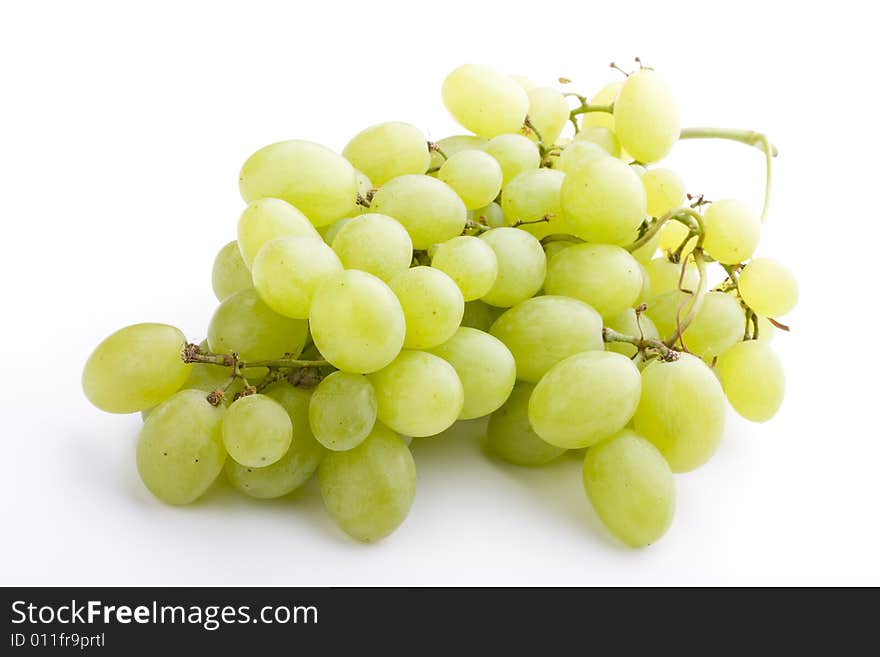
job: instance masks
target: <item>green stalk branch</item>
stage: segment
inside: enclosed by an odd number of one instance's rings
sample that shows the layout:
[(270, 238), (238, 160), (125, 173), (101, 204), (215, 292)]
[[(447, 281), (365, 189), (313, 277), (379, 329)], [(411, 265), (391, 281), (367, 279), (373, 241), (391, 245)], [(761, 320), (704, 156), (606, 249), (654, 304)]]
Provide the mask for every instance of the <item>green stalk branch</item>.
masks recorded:
[[(699, 276), (697, 291), (682, 290), (680, 279), (679, 289), (688, 294), (693, 295), (692, 299), (686, 300), (677, 311), (675, 332), (664, 342), (670, 348), (680, 341), (683, 348), (685, 348), (682, 336), (687, 329), (702, 306), (707, 288), (707, 279), (706, 262), (703, 256), (702, 247), (702, 235), (699, 236), (697, 245), (691, 254), (697, 267)], [(682, 281), (684, 276), (688, 258), (682, 263)], [(686, 305), (687, 311), (683, 319), (680, 314)]]
[(235, 354), (218, 354), (210, 352), (202, 353), (197, 344), (187, 344), (182, 353), (183, 362), (210, 364), (235, 368), (235, 375), (239, 374), (238, 370), (260, 367), (285, 369), (313, 367), (326, 367), (329, 363), (325, 360), (304, 360), (286, 357), (277, 359), (246, 361), (239, 361)]
[(609, 328), (605, 327), (602, 331), (603, 340), (607, 343), (614, 342), (628, 343), (636, 347), (640, 352), (648, 350), (652, 350), (657, 352), (663, 360), (670, 361), (678, 360), (679, 352), (669, 346), (658, 339), (632, 336), (620, 333)]

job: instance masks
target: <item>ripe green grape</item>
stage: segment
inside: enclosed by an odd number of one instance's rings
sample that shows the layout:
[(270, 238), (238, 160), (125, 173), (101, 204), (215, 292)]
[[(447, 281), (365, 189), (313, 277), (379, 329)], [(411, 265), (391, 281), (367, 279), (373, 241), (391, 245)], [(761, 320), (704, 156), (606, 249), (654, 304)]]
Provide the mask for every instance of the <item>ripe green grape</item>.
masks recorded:
[[(667, 213), (682, 206), (686, 199), (686, 192), (683, 180), (676, 172), (667, 168), (648, 169), (641, 177), (646, 194), (648, 214), (653, 217), (661, 217)], [(683, 227), (679, 222), (674, 222)]]
[[(661, 337), (658, 330), (651, 319), (644, 314), (637, 315), (634, 309), (628, 308), (613, 318), (605, 321), (605, 326), (624, 335), (656, 339)], [(611, 342), (606, 345), (607, 350), (619, 353), (629, 358), (634, 357), (637, 352), (637, 348), (629, 343), (617, 342)]]
[(456, 121), (468, 130), (482, 137), (491, 138), (501, 134), (518, 132), (523, 125), (529, 106), (529, 99), (525, 90), (509, 76), (485, 66), (466, 64), (456, 69), (445, 78), (442, 87), (442, 96), (444, 105)]
[(487, 429), (487, 446), (490, 451), (507, 462), (523, 466), (538, 466), (549, 462), (567, 451), (563, 448), (552, 445), (543, 440), (534, 432), (528, 418), (528, 407), (534, 384), (526, 382), (517, 382), (505, 403), (491, 415)]
[(566, 219), (574, 234), (586, 241), (622, 245), (631, 241), (646, 214), (646, 198), (641, 179), (629, 166), (619, 160), (610, 157), (595, 160), (567, 175), (563, 183), (561, 192), (562, 206)]
[(507, 225), (513, 226), (519, 222), (529, 222), (547, 219), (547, 221), (522, 225), (519, 227), (540, 239), (552, 233), (564, 233), (568, 232), (564, 222), (560, 202), (560, 193), (565, 174), (562, 172), (544, 168), (524, 172), (515, 177), (505, 188), (502, 198), (501, 205)]
[(371, 434), (356, 447), (348, 451), (328, 453), (319, 467), (318, 479), (325, 508), (342, 530), (355, 539), (366, 542), (376, 541), (392, 533), (406, 518), (415, 496), (416, 476), (415, 464), (409, 449), (400, 438), (387, 428), (377, 424)]
[(343, 270), (342, 263), (334, 251), (321, 240), (307, 237), (285, 237), (272, 240), (262, 247), (254, 260), (252, 269), (255, 288), (263, 302), (276, 312), (287, 317), (307, 320), (314, 292), (322, 282)]
[(563, 296), (545, 295), (527, 299), (503, 313), (491, 327), (490, 333), (504, 343), (513, 355), (518, 379), (533, 382), (539, 381), (550, 368), (568, 357), (583, 351), (603, 349), (602, 320), (599, 314), (590, 306), (576, 299)]
[(388, 285), (373, 275), (357, 270), (347, 270), (324, 282), (316, 291), (311, 306), (309, 324), (314, 343), (325, 359), (340, 370), (356, 373), (367, 373), (379, 370), (395, 359), (403, 345), (406, 328), (406, 321), (399, 301)]
[(751, 258), (759, 242), (761, 230), (761, 222), (758, 214), (747, 204), (736, 200), (724, 199), (710, 204), (703, 214), (703, 221), (705, 229), (704, 248), (709, 256), (724, 264), (737, 264)]
[(554, 170), (558, 170), (567, 174), (571, 174), (594, 160), (608, 158), (608, 152), (599, 145), (590, 141), (582, 140), (580, 141), (574, 141), (563, 150), (554, 163)]
[(336, 234), (332, 243), (333, 248), (346, 269), (358, 269), (370, 273), (387, 282), (410, 266), (413, 250), (412, 241), (406, 230), (399, 222), (385, 215), (373, 213), (368, 213), (349, 220)]
[(681, 251), (681, 258), (683, 259), (691, 253), (696, 245), (697, 239), (697, 235), (687, 238), (690, 232), (689, 228), (680, 222), (672, 220), (665, 223), (659, 232), (660, 238), (659, 246), (661, 250), (667, 253), (675, 253), (687, 239), (687, 243)]
[[(591, 99), (591, 104), (600, 106), (613, 104), (616, 100), (623, 85), (623, 81), (615, 81), (604, 85)], [(582, 128), (591, 127), (601, 127), (609, 129), (614, 129), (614, 117), (612, 113), (604, 112), (589, 112), (582, 115), (581, 124)]]
[(187, 504), (199, 498), (215, 480), (222, 469), (226, 454), (221, 438), (221, 425), (225, 409), (212, 407), (201, 390), (184, 390), (175, 394), (153, 410), (142, 427), (136, 450), (137, 469), (142, 480), (151, 493), (163, 502), (176, 505)]
[(674, 263), (662, 256), (651, 260), (644, 265), (650, 280), (651, 292), (655, 297), (669, 291), (678, 289), (681, 281), (681, 288), (694, 291), (698, 285), (699, 273), (695, 265), (690, 263), (686, 266), (684, 276), (681, 275), (682, 263)]
[(517, 134), (502, 134), (490, 140), (484, 150), (497, 160), (503, 172), (503, 186), (525, 171), (538, 169), (540, 165), (540, 154), (536, 144), (523, 135)]
[(745, 328), (745, 322), (743, 310), (736, 298), (730, 294), (722, 292), (710, 292), (704, 295), (701, 306), (684, 334), (684, 340), (688, 350), (709, 362), (743, 339)]
[(529, 101), (528, 115), (531, 123), (539, 134), (545, 145), (550, 145), (555, 143), (569, 119), (570, 109), (563, 95), (558, 91), (550, 87), (542, 87), (536, 86), (526, 90)]
[(486, 416), (500, 407), (509, 396), (517, 376), (516, 364), (513, 356), (509, 350), (501, 341), (489, 334), (473, 328), (461, 327), (448, 341), (430, 351), (452, 365), (458, 375), (462, 385), (464, 394), (463, 405), (458, 419), (464, 420)]
[(360, 444), (372, 431), (377, 418), (377, 399), (372, 384), (362, 375), (337, 371), (324, 378), (314, 391), (309, 407), (308, 420), (314, 436), (324, 447), (336, 451), (348, 450)]
[(483, 331), (488, 332), (491, 326), (504, 310), (487, 304), (478, 300), (466, 302), (461, 324), (460, 326), (474, 328)]
[(126, 327), (113, 333), (98, 345), (85, 364), (82, 376), (82, 386), (86, 396), (92, 404), (104, 411), (114, 413), (131, 413), (148, 409), (167, 399), (181, 388), (191, 371), (191, 365), (183, 362), (181, 353), (187, 342), (185, 337), (179, 329), (168, 325), (156, 323), (144, 323)]
[(223, 417), (222, 426), (223, 443), (230, 457), (242, 465), (252, 467), (268, 466), (282, 458), (290, 446), (292, 439), (292, 423), (286, 410), (278, 402), (267, 396), (259, 393), (242, 397), (232, 403)]
[(493, 202), (484, 207), (469, 212), (469, 216), (472, 220), (490, 227), (495, 228), (501, 227), (505, 225), (505, 219), (503, 211), (501, 207), (498, 203)]
[(408, 232), (415, 249), (425, 249), (435, 243), (442, 242), (462, 233), (466, 222), (466, 207), (452, 188), (444, 182), (425, 175), (405, 175), (390, 180), (376, 192), (371, 204), (371, 210), (392, 217), (401, 223)]
[(613, 535), (631, 547), (641, 547), (651, 544), (663, 536), (672, 521), (675, 505), (675, 491), (672, 471), (660, 452), (646, 439), (630, 430), (624, 430), (614, 436), (599, 443), (587, 451), (582, 471), (584, 488), (590, 501), (600, 518)]
[(621, 155), (621, 149), (619, 140), (613, 129), (605, 127), (588, 127), (579, 131), (573, 139), (574, 143), (583, 142), (593, 143), (599, 146), (609, 155), (614, 158), (619, 158)]
[(446, 183), (457, 193), (464, 203), (467, 209), (474, 209), (486, 206), (496, 198), (501, 189), (503, 178), (501, 167), (497, 160), (487, 153), (480, 150), (463, 150), (449, 157), (442, 165), (437, 173), (437, 178)]
[(708, 461), (717, 449), (723, 432), (725, 415), (724, 393), (713, 372), (701, 359), (683, 352), (674, 362), (653, 361), (642, 371), (642, 394), (634, 418), (635, 431), (649, 440), (660, 450), (674, 472), (685, 472), (693, 470)]
[(378, 401), (378, 419), (393, 430), (408, 436), (419, 437), (434, 435), (451, 426), (462, 412), (464, 393), (462, 384), (454, 368), (442, 358), (426, 352), (403, 350), (391, 364), (370, 376)]
[(502, 307), (510, 307), (535, 295), (542, 287), (546, 272), (546, 257), (539, 241), (533, 235), (515, 228), (503, 227), (487, 231), (480, 236), (492, 249), (495, 253), (498, 265), (498, 274), (490, 292), (483, 296), (482, 300), (491, 305)]
[(391, 288), (399, 300), (406, 320), (406, 335), (403, 348), (412, 349), (425, 349), (439, 345), (451, 337), (460, 324), (464, 309), (464, 299), (460, 290), (455, 281), (438, 269), (425, 266), (418, 266), (407, 270), (395, 277), (389, 284)]
[(488, 143), (488, 139), (474, 135), (454, 135), (441, 139), (436, 142), (439, 151), (436, 150), (431, 152), (431, 158), (430, 169), (438, 169), (451, 156), (463, 150), (483, 150)]
[(354, 168), (346, 159), (327, 148), (312, 142), (300, 140), (290, 140), (266, 146), (250, 156), (240, 171), (240, 188), (242, 197), (247, 202), (262, 198), (276, 198), (286, 201), (304, 213), (315, 226), (325, 226), (346, 215), (352, 210), (358, 191), (358, 183)]
[(343, 150), (343, 156), (358, 170), (364, 173), (376, 186), (380, 186), (389, 180), (398, 176), (408, 174), (424, 174), (429, 167), (430, 159), (426, 138), (419, 129), (412, 125), (400, 122), (387, 122), (372, 126), (355, 135)]
[(250, 268), (257, 254), (264, 244), (273, 239), (281, 237), (308, 237), (321, 238), (305, 215), (285, 201), (272, 198), (262, 198), (249, 203), (240, 217), (237, 230), (239, 248), (245, 264)]
[(445, 273), (458, 285), (465, 301), (476, 300), (488, 293), (495, 282), (498, 272), (498, 262), (494, 251), (486, 242), (472, 236), (457, 236), (437, 246), (432, 258), (431, 266)]
[(233, 240), (225, 245), (218, 253), (214, 261), (212, 271), (212, 288), (218, 301), (222, 301), (236, 292), (253, 287), (253, 283), (251, 273), (244, 261), (237, 241)]
[(667, 83), (652, 69), (642, 69), (629, 76), (623, 83), (614, 106), (614, 127), (622, 147), (638, 161), (647, 163), (659, 161), (668, 154), (678, 139), (680, 131), (680, 124), (678, 104)]
[(758, 314), (767, 317), (775, 318), (785, 315), (793, 309), (797, 303), (798, 297), (798, 290), (797, 283), (792, 273), (783, 265), (777, 261), (767, 258), (756, 258), (747, 264), (739, 276), (739, 290), (744, 302)]
[(357, 215), (340, 219), (326, 227), (319, 228), (319, 233), (326, 244), (332, 247), (336, 237), (343, 227), (357, 216), (362, 216), (359, 214)]
[(618, 432), (629, 422), (639, 403), (641, 384), (639, 371), (629, 359), (617, 353), (605, 351), (586, 351), (569, 357), (554, 366), (538, 381), (529, 403), (529, 419), (535, 431), (543, 440), (557, 446), (570, 449), (590, 446)]
[(734, 410), (743, 417), (753, 422), (765, 422), (775, 415), (783, 401), (785, 389), (785, 378), (781, 362), (768, 344), (757, 339), (737, 343), (719, 357), (716, 366), (716, 372), (726, 396)]

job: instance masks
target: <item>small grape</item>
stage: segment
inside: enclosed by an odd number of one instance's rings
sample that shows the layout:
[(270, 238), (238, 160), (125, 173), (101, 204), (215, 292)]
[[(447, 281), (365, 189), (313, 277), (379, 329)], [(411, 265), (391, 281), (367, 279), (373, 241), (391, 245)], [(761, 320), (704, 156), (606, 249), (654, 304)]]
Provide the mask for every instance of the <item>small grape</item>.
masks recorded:
[(487, 446), (490, 451), (507, 462), (523, 466), (538, 466), (550, 462), (567, 451), (563, 448), (549, 444), (538, 436), (531, 427), (528, 416), (529, 399), (535, 386), (531, 383), (517, 382), (506, 402), (491, 415), (487, 429)]
[(243, 212), (238, 223), (238, 242), (243, 261), (249, 269), (262, 246), (273, 239), (281, 237), (321, 237), (305, 215), (285, 201), (271, 198), (262, 198), (249, 203)]
[(442, 96), (444, 105), (456, 121), (464, 127), (482, 137), (491, 138), (501, 134), (518, 132), (523, 125), (529, 106), (529, 98), (525, 90), (509, 76), (484, 66), (466, 64), (456, 69), (445, 78), (442, 87)]
[(496, 159), (487, 153), (480, 150), (464, 150), (450, 156), (442, 165), (437, 173), (438, 178), (449, 185), (459, 195), (468, 210), (484, 207), (497, 197), (501, 189), (503, 178), (501, 166)]
[(738, 264), (750, 258), (757, 247), (760, 238), (761, 224), (759, 215), (747, 203), (728, 199), (712, 202), (704, 212), (703, 221), (705, 229), (704, 248), (709, 256), (724, 264)]
[(412, 349), (426, 349), (443, 343), (451, 337), (460, 324), (464, 310), (464, 299), (458, 285), (447, 275), (434, 267), (420, 266), (406, 270), (394, 278), (389, 285), (399, 300), (406, 320), (406, 334), (403, 348)]
[(765, 422), (775, 415), (782, 403), (785, 390), (785, 377), (780, 360), (766, 342), (754, 340), (737, 343), (718, 357), (716, 372), (726, 396), (734, 410), (743, 417), (753, 422)]
[(406, 230), (399, 222), (385, 215), (373, 213), (368, 213), (346, 221), (346, 225), (340, 228), (333, 241), (332, 247), (346, 269), (358, 269), (374, 275), (386, 282), (390, 281), (393, 277), (409, 268), (411, 263), (413, 250), (412, 241)]
[(212, 271), (212, 288), (218, 301), (222, 301), (236, 292), (253, 287), (253, 283), (251, 273), (244, 261), (237, 241), (233, 240), (225, 245), (218, 253), (214, 261)]
[(479, 208), (468, 213), (468, 217), (474, 221), (483, 224), (492, 228), (497, 228), (506, 225), (504, 214), (501, 206), (497, 203), (493, 202), (482, 208)]
[(400, 122), (388, 122), (372, 126), (355, 135), (343, 150), (343, 156), (357, 169), (365, 174), (376, 186), (380, 186), (392, 178), (407, 174), (424, 174), (429, 167), (430, 159), (426, 138), (418, 128), (409, 124)]
[(484, 241), (472, 236), (458, 236), (437, 246), (432, 258), (431, 266), (445, 273), (458, 285), (465, 301), (470, 301), (478, 299), (490, 291), (497, 277), (498, 271), (497, 257), (491, 247)]
[(535, 144), (525, 136), (517, 134), (502, 134), (490, 140), (484, 150), (497, 160), (503, 172), (503, 186), (525, 171), (538, 169), (541, 161), (539, 150)]
[(230, 405), (223, 418), (222, 425), (223, 444), (231, 458), (241, 465), (252, 467), (268, 466), (282, 458), (289, 448), (292, 440), (292, 424), (286, 409), (267, 395), (254, 394), (239, 398)]
[(739, 277), (739, 291), (744, 302), (757, 313), (762, 316), (774, 318), (782, 316), (789, 312), (796, 306), (798, 298), (798, 290), (797, 283), (792, 273), (783, 265), (777, 261), (767, 258), (756, 258), (746, 265)]
[(681, 255), (682, 259), (686, 258), (693, 250), (698, 239), (696, 235), (688, 238), (689, 228), (679, 221), (667, 221), (662, 227), (659, 232), (660, 238), (659, 246), (661, 250), (668, 254), (675, 253), (687, 239), (687, 244), (682, 248)]
[(510, 307), (535, 295), (542, 287), (546, 273), (546, 257), (540, 243), (533, 235), (515, 228), (503, 227), (487, 231), (480, 236), (495, 252), (498, 265), (498, 274), (494, 284), (489, 292), (481, 299), (491, 305), (502, 307)]
[(371, 432), (376, 421), (377, 413), (377, 400), (372, 384), (362, 375), (337, 371), (324, 378), (315, 390), (311, 399), (308, 418), (313, 434), (320, 443), (327, 448), (336, 451), (351, 449), (361, 443)]

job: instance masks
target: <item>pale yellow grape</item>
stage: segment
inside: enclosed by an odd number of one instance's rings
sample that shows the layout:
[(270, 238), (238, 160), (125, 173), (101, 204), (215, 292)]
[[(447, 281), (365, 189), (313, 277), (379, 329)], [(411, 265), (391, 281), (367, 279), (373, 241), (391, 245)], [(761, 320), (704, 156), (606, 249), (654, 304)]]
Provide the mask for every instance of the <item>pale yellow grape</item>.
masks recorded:
[(681, 280), (681, 289), (696, 290), (699, 278), (699, 273), (695, 265), (687, 263), (683, 279), (681, 273), (682, 263), (674, 263), (662, 256), (651, 260), (644, 265), (650, 279), (652, 295), (656, 296), (672, 290), (678, 289)]
[(310, 404), (308, 418), (314, 437), (326, 448), (336, 451), (346, 450), (357, 446), (368, 436), (376, 422), (377, 412), (377, 399), (372, 384), (362, 375), (336, 371), (324, 378), (314, 391)]
[(238, 243), (244, 263), (250, 268), (257, 254), (264, 244), (273, 239), (281, 237), (321, 237), (303, 213), (288, 203), (279, 199), (265, 198), (250, 202), (239, 219), (237, 230)]
[(443, 272), (451, 278), (459, 288), (465, 301), (476, 300), (488, 293), (494, 284), (498, 274), (498, 262), (494, 251), (486, 242), (473, 236), (458, 236), (437, 246), (432, 257), (431, 266)]
[(683, 180), (676, 172), (667, 168), (648, 169), (641, 177), (646, 193), (648, 214), (653, 217), (661, 217), (670, 211), (680, 207), (686, 202), (686, 192)]
[(244, 261), (237, 241), (233, 240), (225, 245), (218, 253), (214, 261), (212, 271), (212, 288), (218, 301), (221, 301), (236, 292), (253, 286), (251, 273)]
[(98, 345), (85, 364), (82, 376), (82, 386), (86, 396), (92, 404), (104, 411), (114, 413), (131, 413), (148, 409), (167, 399), (181, 388), (191, 371), (191, 365), (183, 362), (181, 355), (187, 341), (180, 329), (168, 325), (156, 323), (144, 323), (126, 327), (113, 333)]
[(710, 257), (724, 264), (738, 264), (751, 258), (760, 240), (761, 228), (761, 221), (757, 212), (746, 203), (730, 199), (723, 199), (712, 203), (707, 207), (703, 215), (705, 234), (703, 247)]
[(701, 357), (708, 362), (723, 353), (743, 339), (745, 330), (745, 320), (743, 311), (739, 302), (733, 295), (722, 292), (709, 292), (703, 298), (702, 304), (684, 334), (685, 343), (689, 351)]
[(469, 218), (477, 222), (493, 228), (501, 227), (505, 225), (505, 219), (503, 211), (501, 207), (498, 203), (493, 202), (482, 208), (479, 208), (469, 213)]
[(322, 241), (314, 238), (294, 237), (285, 237), (272, 240), (262, 247), (254, 260), (252, 270), (255, 287), (261, 299), (274, 311), (287, 317), (307, 319), (312, 299), (317, 288), (323, 281), (343, 270), (343, 265), (334, 251)]
[[(661, 241), (661, 232), (656, 233), (645, 245), (631, 252), (633, 256), (640, 264), (645, 265), (652, 260), (656, 253)], [(635, 242), (635, 238), (631, 241)]]
[(526, 382), (517, 382), (505, 403), (491, 415), (487, 429), (487, 446), (490, 451), (507, 462), (524, 466), (536, 466), (546, 464), (562, 454), (567, 450), (548, 443), (540, 438), (531, 427), (528, 417), (528, 407), (534, 384)]
[(504, 186), (521, 173), (525, 171), (538, 169), (540, 165), (540, 154), (537, 145), (522, 134), (502, 134), (490, 140), (484, 150), (497, 160), (502, 169)]
[(172, 396), (152, 411), (142, 427), (136, 450), (136, 462), (139, 475), (150, 492), (163, 502), (176, 505), (187, 504), (199, 498), (215, 480), (222, 469), (226, 455), (221, 438), (221, 423), (226, 409), (210, 406), (202, 390), (183, 390)]
[(460, 289), (453, 279), (438, 269), (426, 266), (418, 266), (406, 270), (390, 281), (389, 285), (399, 300), (406, 320), (406, 335), (403, 348), (412, 349), (424, 349), (437, 346), (450, 338), (460, 324), (464, 309), (464, 299)]
[[(656, 339), (660, 338), (658, 330), (651, 319), (644, 314), (638, 316), (633, 308), (628, 308), (616, 316), (605, 321), (606, 327), (625, 335)], [(607, 350), (619, 353), (629, 358), (634, 357), (637, 352), (637, 348), (629, 343), (619, 342), (609, 342), (606, 346)]]
[(445, 78), (442, 87), (442, 97), (444, 105), (456, 121), (468, 130), (482, 137), (491, 138), (501, 134), (518, 132), (523, 125), (529, 106), (529, 99), (525, 90), (509, 76), (485, 66), (466, 64), (456, 69)]
[(575, 235), (587, 241), (622, 245), (631, 241), (646, 214), (646, 196), (641, 180), (628, 165), (619, 160), (610, 157), (594, 160), (566, 176), (561, 189), (562, 206), (567, 223)]
[(717, 362), (715, 370), (725, 394), (734, 410), (743, 417), (753, 422), (765, 422), (775, 415), (782, 403), (785, 391), (785, 378), (781, 362), (768, 344), (757, 340), (749, 340), (735, 345), (720, 356)]
[(481, 299), (491, 305), (502, 307), (510, 307), (535, 295), (542, 287), (546, 272), (546, 257), (539, 241), (533, 235), (515, 228), (504, 227), (486, 231), (480, 237), (494, 250), (498, 263), (498, 274), (494, 284), (489, 292)]
[(659, 161), (668, 154), (678, 139), (680, 131), (680, 122), (678, 104), (668, 84), (652, 69), (642, 69), (627, 77), (621, 88), (614, 107), (614, 127), (621, 144), (637, 161), (647, 163)]
[(491, 327), (490, 333), (504, 343), (511, 352), (516, 362), (517, 379), (536, 382), (552, 367), (569, 356), (588, 350), (602, 350), (604, 346), (602, 335), (602, 319), (593, 308), (576, 299), (562, 296), (544, 295), (525, 300), (502, 314)]
[(354, 168), (345, 158), (325, 147), (312, 142), (301, 140), (290, 140), (269, 145), (254, 153), (244, 164), (240, 173), (240, 192), (246, 202), (268, 197), (285, 200), (305, 214), (315, 226), (323, 226), (347, 215), (351, 210), (358, 191), (358, 183)]
[(634, 304), (638, 298), (642, 287), (642, 274), (638, 263), (626, 249), (613, 245), (584, 243), (575, 245), (558, 254), (548, 266), (544, 289), (547, 294), (573, 297), (589, 304), (604, 318), (613, 317)]
[(464, 203), (467, 209), (474, 209), (486, 206), (496, 198), (501, 189), (503, 178), (501, 166), (494, 157), (481, 150), (464, 150), (449, 156), (437, 173), (437, 178), (446, 183), (457, 193)]
[(516, 364), (513, 356), (509, 350), (501, 341), (489, 334), (473, 328), (462, 327), (447, 341), (430, 351), (452, 365), (458, 375), (463, 387), (463, 405), (458, 418), (464, 420), (486, 416), (500, 407), (509, 396), (517, 376)]
[[(624, 81), (615, 81), (604, 85), (590, 100), (590, 104), (598, 106), (610, 105), (615, 102), (622, 86)], [(609, 129), (614, 129), (614, 118), (612, 113), (604, 112), (589, 112), (582, 115), (581, 124), (582, 128), (591, 127), (601, 127)]]
[(242, 397), (232, 403), (223, 417), (222, 426), (223, 443), (229, 456), (242, 465), (253, 467), (259, 467), (269, 465), (277, 461), (288, 451), (292, 438), (292, 423), (285, 409), (270, 397), (259, 393)]
[(685, 472), (693, 470), (708, 461), (717, 449), (724, 429), (725, 407), (724, 394), (716, 377), (706, 364), (695, 356), (683, 353), (673, 362), (654, 361), (643, 370), (641, 399), (634, 417), (634, 430), (652, 442), (665, 457), (673, 472)]
[(394, 177), (406, 174), (424, 174), (429, 167), (430, 159), (426, 138), (420, 130), (411, 124), (400, 122), (386, 122), (369, 127), (354, 136), (345, 147), (342, 154), (356, 169), (362, 172), (378, 187)]
[(570, 174), (594, 160), (608, 157), (608, 153), (602, 147), (595, 143), (588, 141), (574, 141), (564, 149), (555, 161), (553, 168), (568, 174)]
[(362, 213), (358, 213), (357, 215), (343, 218), (333, 223), (326, 227), (323, 227), (318, 231), (326, 244), (332, 247), (335, 240), (335, 238), (344, 226), (357, 216), (361, 216)]
[(466, 302), (464, 312), (460, 326), (473, 328), (488, 332), (491, 326), (504, 310), (504, 309), (491, 306), (479, 300)]
[(562, 251), (576, 244), (576, 242), (561, 240), (554, 240), (544, 245), (544, 249), (548, 266), (549, 267), (552, 258)]
[(451, 426), (459, 416), (463, 407), (464, 393), (461, 381), (452, 365), (441, 358), (427, 352), (403, 350), (392, 363), (370, 376), (378, 402), (378, 419), (393, 430), (408, 436), (419, 437), (434, 435)]
[(528, 116), (531, 123), (537, 131), (544, 144), (550, 145), (555, 143), (569, 119), (570, 109), (566, 100), (560, 92), (550, 87), (536, 87), (527, 90), (529, 102)]
[(563, 172), (545, 168), (523, 172), (510, 181), (505, 188), (501, 203), (506, 223), (512, 227), (519, 222), (530, 222), (547, 218), (546, 222), (526, 224), (519, 227), (540, 239), (552, 233), (568, 233), (564, 222), (560, 202), (560, 192), (565, 176)]
[(400, 303), (392, 290), (379, 278), (358, 270), (348, 270), (324, 282), (316, 291), (310, 311), (309, 325), (314, 343), (324, 358), (338, 369), (354, 373), (367, 373), (379, 370), (395, 359), (402, 348), (406, 331), (406, 321)]
[(775, 318), (785, 315), (796, 306), (798, 298), (798, 288), (796, 280), (790, 270), (776, 260), (765, 258), (756, 258), (747, 264), (739, 276), (739, 290), (744, 302), (758, 314), (766, 317)]
[(488, 142), (488, 139), (474, 135), (453, 135), (439, 140), (435, 143), (440, 151), (431, 151), (431, 158), (430, 169), (438, 169), (446, 159), (463, 150), (482, 150)]
[(542, 377), (532, 394), (529, 404), (529, 419), (535, 431), (543, 440), (559, 447), (571, 449), (591, 446), (621, 430), (632, 417), (639, 402), (641, 383), (639, 371), (630, 359), (614, 352), (600, 351), (585, 351), (559, 362)]
[(584, 488), (591, 503), (597, 514), (612, 534), (629, 546), (635, 548), (647, 546), (662, 537), (671, 523), (675, 506), (675, 490), (672, 471), (660, 452), (647, 439), (627, 429), (601, 442), (587, 451), (582, 470)]
[(681, 252), (682, 259), (688, 256), (693, 250), (698, 239), (696, 235), (688, 239), (689, 228), (682, 223), (677, 221), (672, 220), (666, 222), (661, 228), (659, 234), (660, 235), (659, 248), (666, 253), (675, 253), (686, 239), (689, 240)]
[(370, 436), (355, 448), (342, 452), (331, 452), (323, 459), (318, 472), (318, 480), (325, 507), (332, 518), (348, 535), (360, 541), (369, 542), (378, 540), (390, 534), (405, 520), (415, 496), (416, 468), (410, 450), (400, 438), (387, 428), (377, 424)]
[(391, 180), (378, 190), (371, 203), (371, 209), (375, 212), (387, 215), (399, 221), (409, 233), (415, 249), (425, 249), (435, 243), (442, 242), (462, 233), (466, 222), (466, 207), (452, 188), (445, 183), (429, 176), (421, 175), (404, 175)]
[(374, 213), (368, 213), (352, 219), (336, 233), (332, 245), (333, 249), (346, 269), (358, 269), (370, 273), (387, 282), (410, 266), (413, 252), (412, 240), (404, 227), (397, 221), (385, 215)]
[(583, 142), (593, 143), (599, 146), (609, 155), (614, 158), (620, 157), (621, 153), (620, 143), (615, 133), (612, 129), (604, 127), (588, 127), (579, 131), (574, 138), (574, 143)]

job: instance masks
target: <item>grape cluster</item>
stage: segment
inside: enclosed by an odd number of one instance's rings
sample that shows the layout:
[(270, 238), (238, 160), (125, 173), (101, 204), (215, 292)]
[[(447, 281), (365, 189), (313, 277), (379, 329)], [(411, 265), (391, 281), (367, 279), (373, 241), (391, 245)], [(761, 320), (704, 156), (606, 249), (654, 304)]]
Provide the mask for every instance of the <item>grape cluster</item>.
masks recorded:
[(486, 417), (486, 451), (519, 466), (540, 466), (572, 450), (582, 455), (585, 493), (609, 531), (631, 547), (650, 544), (666, 532), (674, 511), (674, 474), (694, 470), (712, 457), (723, 433), (727, 402), (746, 419), (763, 422), (775, 415), (783, 398), (784, 376), (769, 341), (798, 298), (792, 273), (775, 260), (754, 257), (768, 203), (760, 213), (743, 201), (689, 195), (679, 174), (657, 165), (682, 138), (726, 138), (757, 147), (766, 155), (768, 189), (773, 147), (762, 134), (739, 130), (681, 129), (676, 101), (662, 77), (642, 64), (589, 99), (475, 65), (459, 66), (442, 83), (442, 102), (469, 133), (429, 142), (417, 127), (396, 121), (373, 126), (354, 136), (341, 154), (299, 139), (271, 144), (251, 155), (240, 170), (240, 190), (245, 202), (235, 239), (220, 250), (213, 266), (213, 288), (219, 302), (202, 344), (189, 343), (180, 330), (163, 324), (140, 324), (121, 329), (102, 342), (86, 362), (82, 387), (96, 407), (114, 413), (142, 412), (144, 421), (135, 456), (140, 477), (157, 499), (181, 505), (198, 499), (223, 472), (233, 488), (258, 499), (285, 496), (316, 474), (326, 509), (344, 531), (361, 541), (377, 541), (403, 523), (414, 499), (416, 475), (410, 440), (441, 433), (458, 421)]

